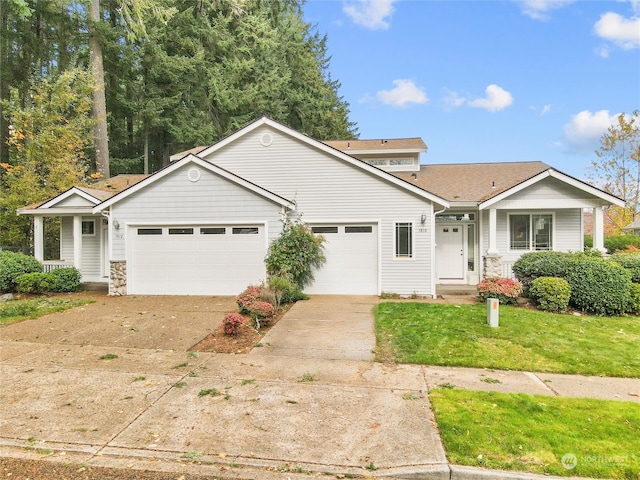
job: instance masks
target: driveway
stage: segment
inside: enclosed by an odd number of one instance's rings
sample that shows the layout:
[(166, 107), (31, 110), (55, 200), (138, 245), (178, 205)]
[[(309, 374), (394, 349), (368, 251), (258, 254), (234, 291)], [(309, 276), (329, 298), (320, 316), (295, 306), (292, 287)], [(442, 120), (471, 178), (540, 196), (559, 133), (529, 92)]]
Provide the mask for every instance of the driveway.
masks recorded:
[[(359, 339), (352, 348), (371, 355), (373, 336), (371, 309), (376, 297), (317, 297), (294, 306), (270, 332), (272, 347), (249, 355), (191, 354), (186, 350), (217, 327), (224, 313), (235, 310), (234, 298), (186, 297), (105, 297), (93, 304), (0, 329), (0, 405), (0, 456), (36, 458), (92, 465), (202, 473), (228, 477), (267, 478), (267, 471), (297, 471), (404, 477), (418, 473), (449, 479), (449, 470), (429, 404), (424, 373), (420, 366), (392, 365), (333, 358), (340, 349), (348, 353), (349, 343), (340, 342), (352, 334)], [(347, 312), (369, 320), (369, 340), (359, 327), (349, 322)], [(347, 331), (342, 332), (330, 318), (345, 318)], [(333, 344), (342, 346), (329, 355), (319, 355), (320, 350)], [(330, 327), (334, 340), (326, 340), (322, 325)], [(295, 338), (291, 349), (278, 338)], [(299, 324), (302, 335), (292, 327)], [(284, 337), (276, 330), (287, 329)]]

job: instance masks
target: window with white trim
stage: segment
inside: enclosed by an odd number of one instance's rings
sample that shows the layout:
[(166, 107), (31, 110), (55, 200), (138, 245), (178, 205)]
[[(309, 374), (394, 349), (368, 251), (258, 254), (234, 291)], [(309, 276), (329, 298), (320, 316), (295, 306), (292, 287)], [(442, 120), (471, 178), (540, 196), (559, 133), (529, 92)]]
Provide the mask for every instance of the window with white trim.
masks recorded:
[(553, 214), (509, 214), (509, 240), (510, 250), (544, 251), (549, 250), (553, 250)]
[(413, 258), (413, 227), (412, 223), (395, 223), (395, 258)]
[(82, 220), (81, 228), (82, 232), (82, 235), (95, 235), (95, 221), (93, 220)]

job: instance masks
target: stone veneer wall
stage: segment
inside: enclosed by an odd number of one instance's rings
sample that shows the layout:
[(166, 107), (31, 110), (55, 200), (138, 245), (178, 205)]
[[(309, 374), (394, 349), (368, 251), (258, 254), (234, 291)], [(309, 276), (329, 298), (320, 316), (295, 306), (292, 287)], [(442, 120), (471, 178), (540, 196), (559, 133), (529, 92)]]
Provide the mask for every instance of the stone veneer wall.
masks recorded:
[(109, 295), (116, 296), (123, 296), (127, 294), (127, 283), (126, 260), (120, 261), (110, 261), (110, 267), (109, 290)]
[(503, 273), (503, 269), (502, 256), (498, 255), (486, 255), (483, 259), (484, 263), (483, 270), (483, 278), (492, 277), (501, 277)]

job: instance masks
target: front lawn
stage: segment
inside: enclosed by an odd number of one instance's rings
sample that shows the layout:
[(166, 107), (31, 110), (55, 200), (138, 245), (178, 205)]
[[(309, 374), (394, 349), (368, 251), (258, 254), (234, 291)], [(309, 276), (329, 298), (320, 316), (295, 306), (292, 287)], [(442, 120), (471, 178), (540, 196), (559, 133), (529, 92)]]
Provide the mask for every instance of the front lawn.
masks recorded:
[(436, 365), (486, 368), (572, 374), (640, 378), (640, 317), (607, 317), (554, 314), (518, 307), (500, 305), (500, 327), (492, 328), (486, 324), (487, 313), (485, 304), (469, 305), (456, 305), (408, 302), (382, 302), (375, 308), (377, 342), (379, 355), (390, 354), (395, 362)]
[(640, 403), (580, 399), (449, 389), (434, 389), (429, 394), (448, 459), (453, 464), (563, 476), (579, 476), (597, 478), (640, 479), (640, 453), (637, 448), (640, 435)]
[(85, 304), (94, 302), (92, 300), (80, 299), (72, 299), (56, 297), (38, 297), (40, 298), (17, 300), (13, 300), (0, 303), (0, 325), (5, 325), (25, 320), (31, 318), (36, 318), (47, 314), (61, 311), (76, 307)]

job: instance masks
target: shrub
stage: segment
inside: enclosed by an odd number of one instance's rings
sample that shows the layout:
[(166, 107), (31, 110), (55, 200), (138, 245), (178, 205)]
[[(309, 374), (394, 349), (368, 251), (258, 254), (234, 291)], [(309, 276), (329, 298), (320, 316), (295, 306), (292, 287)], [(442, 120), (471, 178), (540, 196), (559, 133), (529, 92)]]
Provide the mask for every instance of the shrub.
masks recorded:
[(278, 311), (280, 306), (283, 303), (293, 303), (305, 297), (298, 287), (293, 283), (289, 277), (281, 276), (271, 276), (268, 280), (268, 288), (273, 294), (275, 300), (273, 303)]
[(224, 334), (227, 335), (234, 336), (238, 334), (239, 328), (244, 321), (244, 317), (238, 313), (229, 313), (225, 314), (222, 325)]
[(516, 277), (522, 284), (524, 291), (527, 293), (533, 280), (540, 277), (565, 277), (567, 266), (573, 256), (569, 253), (549, 251), (542, 251), (540, 252), (531, 252), (523, 254), (513, 265), (513, 271)]
[(539, 309), (552, 312), (566, 312), (570, 299), (571, 290), (569, 284), (564, 278), (552, 277), (540, 277), (533, 280), (529, 292), (531, 298), (535, 300)]
[(69, 267), (65, 268), (54, 269), (51, 273), (54, 279), (51, 291), (56, 292), (75, 292), (81, 290), (81, 275), (79, 270), (74, 267)]
[(618, 264), (601, 258), (584, 255), (579, 255), (569, 264), (566, 277), (571, 289), (571, 302), (576, 308), (599, 315), (607, 315), (624, 313), (630, 304), (631, 274)]
[(634, 315), (640, 315), (640, 284), (636, 283), (632, 283), (630, 289), (630, 301), (628, 306), (625, 313), (630, 313)]
[(619, 251), (623, 251), (629, 249), (629, 247), (640, 247), (640, 235), (626, 234), (621, 235), (606, 237), (604, 239), (604, 245), (608, 253), (612, 254)]
[(263, 319), (269, 319), (275, 316), (275, 307), (271, 303), (264, 301), (255, 301), (250, 307), (250, 315), (254, 318)]
[(261, 291), (263, 287), (260, 285), (250, 285), (241, 293), (236, 297), (236, 301), (239, 309), (241, 313), (249, 314), (251, 305), (260, 299)]
[(610, 260), (618, 264), (630, 272), (632, 282), (636, 283), (640, 283), (640, 253), (632, 252), (619, 252), (611, 255)]
[(485, 301), (490, 298), (496, 298), (501, 302), (499, 303), (510, 304), (515, 303), (522, 292), (522, 285), (516, 280), (499, 277), (489, 277), (482, 280), (477, 286), (479, 296)]
[(16, 290), (17, 285), (16, 280), (20, 275), (28, 273), (41, 273), (43, 268), (41, 263), (37, 261), (34, 257), (14, 252), (4, 251), (0, 251), (0, 292), (12, 292)]
[(270, 244), (265, 260), (268, 276), (281, 276), (288, 277), (301, 290), (312, 282), (314, 270), (321, 267), (326, 260), (323, 251), (324, 237), (314, 234), (309, 226), (303, 223), (293, 223), (285, 222), (281, 235)]
[(50, 291), (55, 281), (54, 276), (50, 273), (34, 272), (36, 273), (28, 273), (18, 276), (15, 281), (17, 287), (17, 291), (30, 294), (41, 294), (45, 292)]

